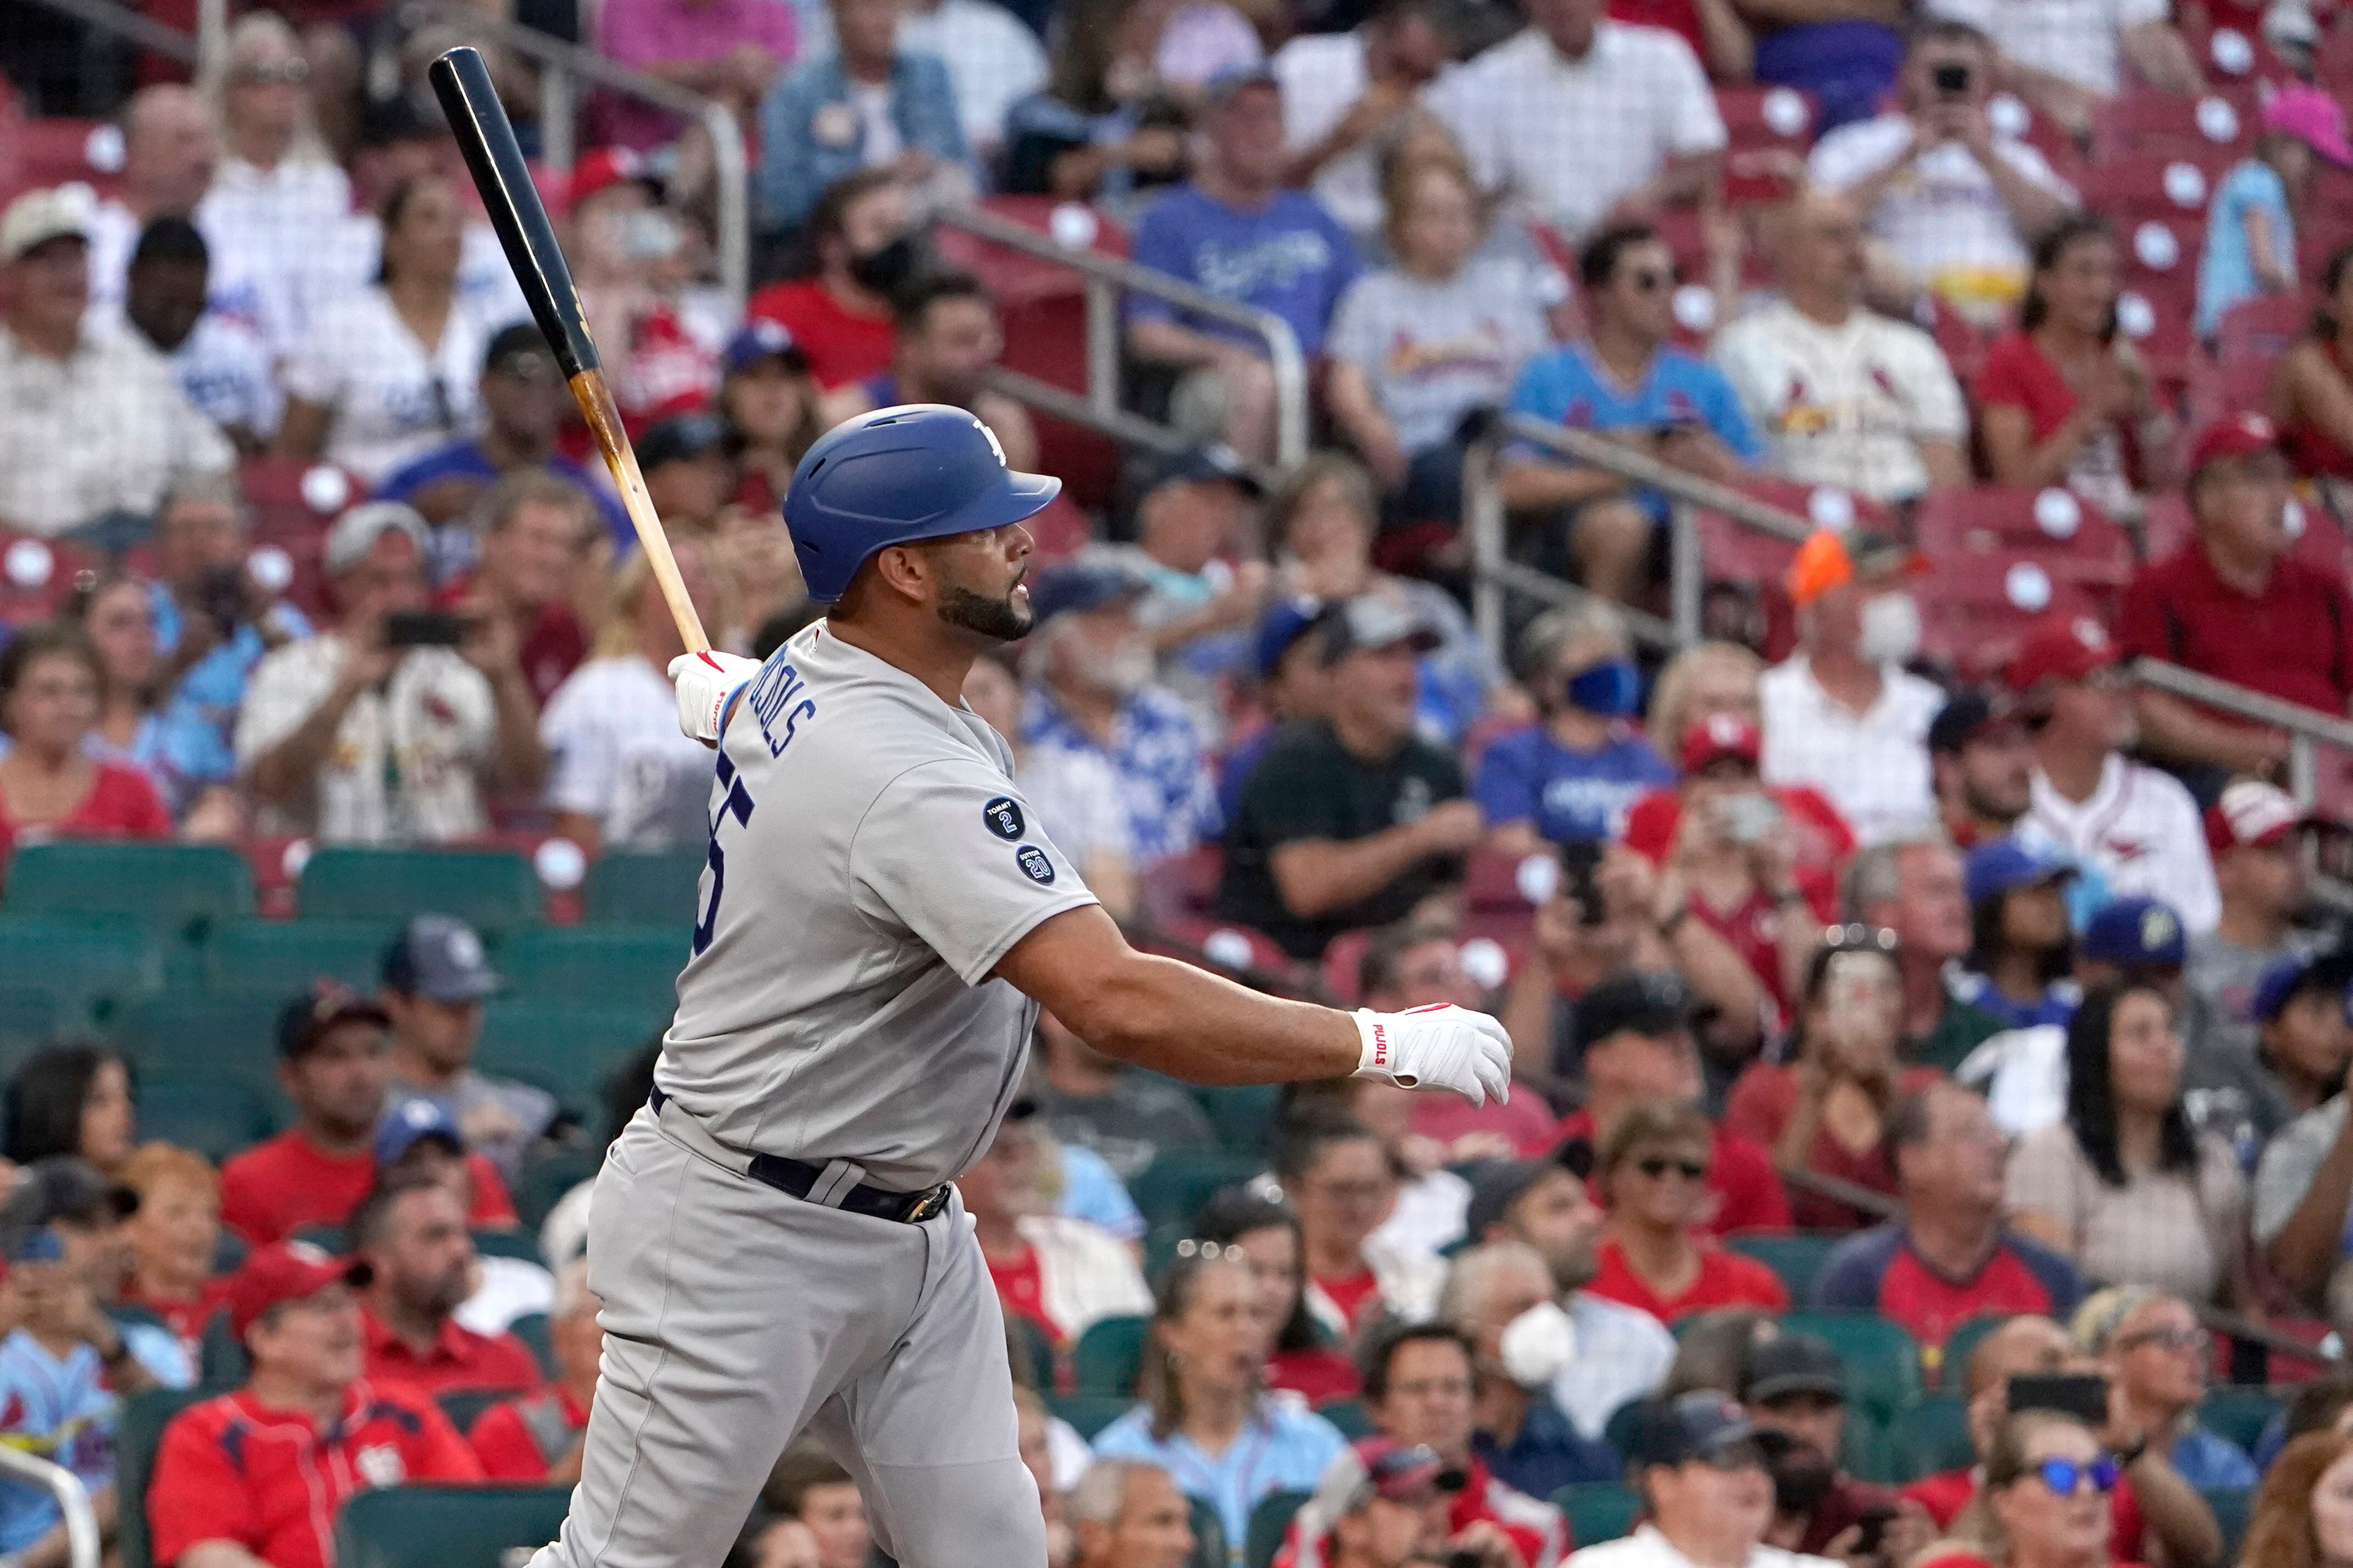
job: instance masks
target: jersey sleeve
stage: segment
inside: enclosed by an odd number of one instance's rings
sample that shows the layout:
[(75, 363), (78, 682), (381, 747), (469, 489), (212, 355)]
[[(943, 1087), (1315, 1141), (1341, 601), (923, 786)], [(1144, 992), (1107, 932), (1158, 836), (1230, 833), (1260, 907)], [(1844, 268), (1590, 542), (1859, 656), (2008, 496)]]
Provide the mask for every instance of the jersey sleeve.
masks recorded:
[(1064, 855), (1049, 840), (1011, 784), (976, 761), (944, 760), (910, 767), (879, 793), (853, 834), (849, 869), (862, 908), (892, 916), (937, 953), (968, 984), (979, 984), (1017, 941), (1050, 916), (1097, 901)]
[(247, 1480), (233, 1464), (201, 1405), (179, 1415), (165, 1428), (146, 1493), (151, 1560), (161, 1568), (169, 1568), (192, 1547), (204, 1541), (227, 1541), (258, 1552), (264, 1537)]

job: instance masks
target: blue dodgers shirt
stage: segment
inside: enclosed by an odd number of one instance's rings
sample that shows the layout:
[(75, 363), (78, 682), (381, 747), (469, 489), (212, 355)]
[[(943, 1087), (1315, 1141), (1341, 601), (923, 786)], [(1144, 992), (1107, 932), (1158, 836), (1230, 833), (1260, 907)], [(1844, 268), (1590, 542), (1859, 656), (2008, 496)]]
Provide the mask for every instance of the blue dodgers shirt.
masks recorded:
[[(1279, 191), (1262, 208), (1245, 212), (1216, 200), (1188, 184), (1171, 192), (1146, 211), (1134, 231), (1132, 260), (1197, 286), (1222, 299), (1271, 311), (1291, 325), (1305, 355), (1317, 353), (1337, 300), (1362, 268), (1358, 255), (1348, 235), (1316, 199), (1300, 191)], [(1129, 294), (1124, 310), (1126, 321), (1168, 320), (1202, 333), (1257, 346), (1260, 340), (1235, 328), (1188, 317), (1175, 305), (1142, 294)]]
[(1678, 774), (1646, 741), (1622, 732), (1595, 752), (1579, 752), (1563, 746), (1539, 723), (1496, 737), (1482, 754), (1471, 791), (1490, 825), (1530, 819), (1542, 837), (1558, 844), (1615, 837), (1632, 802), (1653, 787), (1673, 784)]
[[(1662, 348), (1654, 354), (1643, 382), (1630, 391), (1620, 386), (1595, 360), (1587, 345), (1577, 343), (1539, 355), (1524, 367), (1510, 403), (1510, 411), (1577, 429), (1599, 433), (1627, 428), (1695, 423), (1703, 425), (1745, 464), (1762, 464), (1766, 451), (1728, 380), (1715, 366), (1674, 348)], [(1662, 521), (1667, 513), (1664, 500), (1652, 492), (1642, 492), (1643, 506)]]
[[(455, 478), (494, 482), (502, 475), (475, 440), (462, 440), (431, 450), (392, 473), (377, 489), (374, 499), (413, 503), (417, 495), (437, 481)], [(596, 504), (618, 550), (624, 554), (636, 544), (635, 530), (617, 498), (593, 479), (586, 467), (559, 453), (546, 463), (546, 470), (580, 487)]]

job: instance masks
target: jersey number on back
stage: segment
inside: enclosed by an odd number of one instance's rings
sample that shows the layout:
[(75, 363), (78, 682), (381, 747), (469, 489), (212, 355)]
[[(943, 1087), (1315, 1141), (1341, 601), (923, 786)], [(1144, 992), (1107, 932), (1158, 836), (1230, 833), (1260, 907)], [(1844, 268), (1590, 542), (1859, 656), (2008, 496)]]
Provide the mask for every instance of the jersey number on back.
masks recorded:
[(708, 948), (713, 937), (724, 881), (724, 856), (719, 839), (719, 829), (731, 814), (740, 824), (747, 826), (754, 805), (732, 760), (723, 751), (717, 758), (717, 778), (725, 792), (712, 820), (707, 865), (712, 877), (709, 901), (700, 914), (692, 937), (691, 952), (699, 956)]

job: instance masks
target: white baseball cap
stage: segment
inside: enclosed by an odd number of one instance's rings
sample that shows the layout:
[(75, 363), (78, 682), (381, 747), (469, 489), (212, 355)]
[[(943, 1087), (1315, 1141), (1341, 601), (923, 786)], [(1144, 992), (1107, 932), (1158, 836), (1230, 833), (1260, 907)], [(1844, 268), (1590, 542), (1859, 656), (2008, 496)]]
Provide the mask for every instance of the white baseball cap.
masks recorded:
[(323, 564), (330, 576), (339, 576), (366, 557), (381, 536), (393, 531), (406, 534), (423, 554), (427, 545), (427, 529), (421, 516), (406, 504), (392, 501), (369, 501), (352, 508), (338, 518), (328, 531), (322, 552)]
[(25, 192), (9, 204), (0, 217), (0, 264), (14, 263), (35, 248), (56, 238), (69, 237), (89, 239), (93, 202), (86, 186), (66, 185)]

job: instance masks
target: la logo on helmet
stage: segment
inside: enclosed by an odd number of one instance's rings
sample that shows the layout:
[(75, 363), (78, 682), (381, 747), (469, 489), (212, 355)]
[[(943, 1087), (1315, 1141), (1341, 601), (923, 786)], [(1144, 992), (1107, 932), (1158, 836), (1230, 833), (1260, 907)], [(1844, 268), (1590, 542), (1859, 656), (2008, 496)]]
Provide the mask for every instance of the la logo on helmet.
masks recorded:
[(992, 429), (976, 416), (973, 422), (981, 430), (1001, 468), (1010, 468), (998, 439)]

